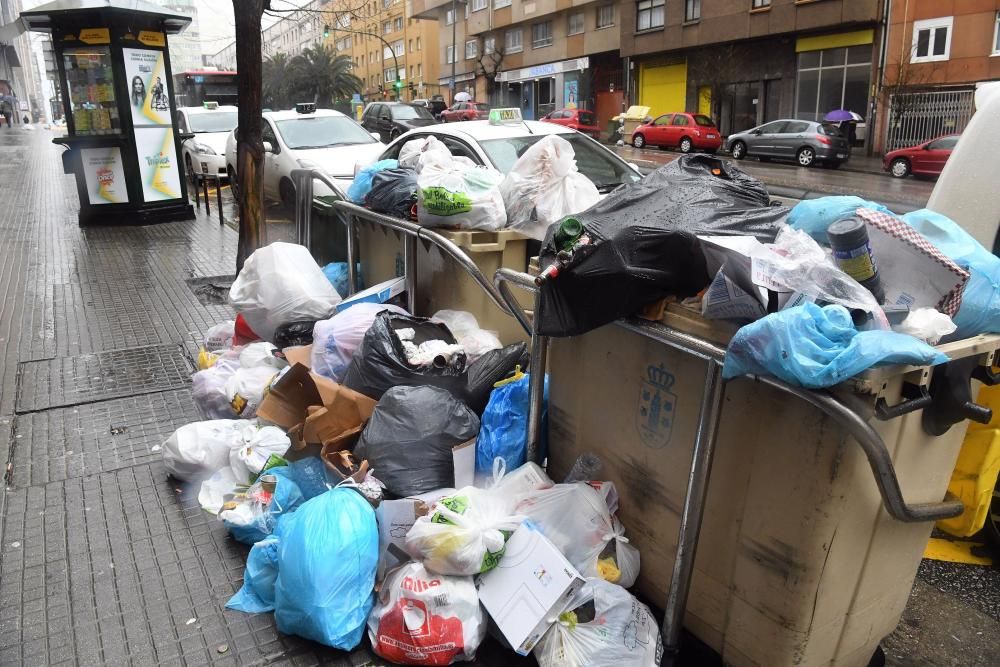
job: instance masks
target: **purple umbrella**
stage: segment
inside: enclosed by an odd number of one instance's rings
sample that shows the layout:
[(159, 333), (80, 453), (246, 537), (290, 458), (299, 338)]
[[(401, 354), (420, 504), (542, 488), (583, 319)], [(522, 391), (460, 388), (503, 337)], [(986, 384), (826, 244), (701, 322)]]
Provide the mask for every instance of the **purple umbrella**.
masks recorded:
[(829, 112), (824, 118), (824, 121), (839, 122), (851, 121), (856, 122), (860, 122), (864, 120), (862, 116), (852, 111), (841, 109)]

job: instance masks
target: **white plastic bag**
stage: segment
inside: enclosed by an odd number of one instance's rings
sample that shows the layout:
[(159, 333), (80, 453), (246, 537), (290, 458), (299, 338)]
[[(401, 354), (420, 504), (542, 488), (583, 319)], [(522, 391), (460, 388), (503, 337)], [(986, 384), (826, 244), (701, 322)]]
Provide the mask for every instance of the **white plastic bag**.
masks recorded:
[(444, 323), (449, 329), (466, 353), (469, 363), (473, 362), (487, 352), (496, 349), (501, 349), (503, 346), (496, 332), (481, 329), (477, 320), (473, 314), (466, 311), (450, 310), (438, 310), (431, 319)]
[(538, 240), (543, 240), (548, 226), (571, 214), (578, 213), (591, 207), (599, 201), (600, 194), (593, 182), (578, 170), (572, 145), (565, 139), (556, 135), (548, 135), (530, 146), (515, 163), (500, 185), (500, 189), (507, 211), (509, 227)]
[(203, 481), (199, 489), (198, 500), (203, 510), (217, 516), (224, 506), (226, 496), (235, 493), (239, 483), (230, 467), (225, 466)]
[(337, 382), (341, 382), (354, 355), (378, 313), (387, 310), (401, 314), (406, 314), (405, 310), (393, 305), (370, 303), (359, 303), (325, 320), (316, 321), (313, 331), (313, 343), (311, 357), (312, 371), (318, 374), (332, 379)]
[(948, 315), (940, 312), (933, 308), (918, 308), (911, 311), (901, 324), (892, 327), (894, 331), (910, 335), (926, 342), (931, 345), (935, 345), (945, 336), (955, 332), (957, 327)]
[(533, 653), (540, 667), (650, 667), (661, 664), (662, 646), (657, 622), (648, 608), (620, 586), (592, 577), (575, 595), (568, 608), (546, 632), (535, 647)]
[(260, 426), (255, 421), (246, 423), (239, 432), (238, 439), (234, 441), (229, 454), (229, 463), (237, 479), (242, 482), (249, 482), (251, 478), (259, 475), (271, 455), (283, 456), (291, 445), (290, 440), (282, 429), (274, 426)]
[(451, 152), (437, 137), (428, 137), (424, 139), (414, 139), (405, 143), (400, 151), (398, 160), (400, 168), (408, 168), (415, 169), (419, 173), (423, 165), (429, 162), (436, 161), (447, 162), (453, 159)]
[(632, 587), (639, 572), (640, 556), (638, 551), (624, 536), (624, 529), (620, 522), (610, 514), (605, 498), (587, 483), (579, 482), (571, 484), (557, 484), (551, 488), (519, 495), (514, 509), (532, 521), (539, 529), (585, 577), (599, 577), (626, 587)]
[(193, 399), (203, 418), (208, 419), (228, 419), (238, 416), (233, 412), (226, 389), (226, 385), (240, 367), (238, 350), (230, 350), (221, 354), (214, 364), (193, 374), (192, 379), (192, 393)]
[(509, 500), (498, 494), (472, 487), (467, 487), (436, 502), (429, 515), (420, 517), (406, 535), (406, 549), (414, 557), (422, 561), (428, 570), (442, 574), (471, 575), (487, 571), (495, 567), (503, 553), (507, 535), (504, 531), (513, 532), (524, 518), (511, 513)]
[(208, 352), (219, 352), (231, 348), (233, 341), (235, 329), (235, 320), (228, 320), (210, 328), (205, 334), (203, 345)]
[(394, 663), (412, 665), (446, 665), (456, 662), (473, 660), (478, 647), (486, 635), (487, 624), (485, 613), (479, 602), (478, 592), (471, 576), (449, 576), (429, 573), (422, 564), (411, 562), (390, 572), (381, 588), (367, 623), (369, 636), (374, 651), (383, 658)]
[(271, 340), (277, 327), (283, 323), (301, 320), (318, 320), (331, 316), (341, 298), (306, 248), (300, 245), (276, 242), (254, 252), (246, 261), (230, 290), (230, 303), (243, 315), (251, 329), (262, 339)]
[(224, 388), (233, 416), (248, 419), (256, 416), (256, 411), (272, 381), (278, 373), (273, 366), (260, 366), (253, 368), (239, 368), (226, 380)]
[(282, 369), (288, 365), (287, 361), (273, 355), (278, 348), (269, 342), (255, 342), (245, 346), (240, 353), (239, 359), (241, 367), (245, 369), (263, 367), (269, 367), (273, 369)]
[(417, 218), (420, 225), (428, 227), (456, 227), (493, 231), (503, 228), (507, 220), (503, 199), (498, 186), (504, 177), (495, 169), (479, 166), (471, 167), (456, 159), (449, 161), (434, 159), (423, 165), (417, 180), (418, 187)]
[(249, 424), (247, 420), (217, 419), (190, 423), (179, 428), (163, 443), (161, 451), (167, 471), (177, 479), (189, 481), (211, 474), (224, 467), (228, 467), (230, 449), (244, 426)]

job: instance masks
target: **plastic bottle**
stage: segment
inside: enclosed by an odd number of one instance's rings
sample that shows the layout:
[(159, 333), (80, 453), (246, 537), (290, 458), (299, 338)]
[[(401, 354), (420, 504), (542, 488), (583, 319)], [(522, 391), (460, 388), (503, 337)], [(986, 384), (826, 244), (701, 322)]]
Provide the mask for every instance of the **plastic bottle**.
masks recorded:
[(832, 223), (826, 232), (833, 252), (833, 257), (838, 267), (872, 293), (880, 304), (886, 299), (881, 284), (875, 259), (870, 246), (866, 222), (856, 217), (852, 217)]
[(580, 455), (563, 481), (563, 483), (572, 483), (580, 481), (588, 481), (597, 479), (598, 475), (602, 468), (602, 462), (599, 457), (591, 453), (585, 453)]

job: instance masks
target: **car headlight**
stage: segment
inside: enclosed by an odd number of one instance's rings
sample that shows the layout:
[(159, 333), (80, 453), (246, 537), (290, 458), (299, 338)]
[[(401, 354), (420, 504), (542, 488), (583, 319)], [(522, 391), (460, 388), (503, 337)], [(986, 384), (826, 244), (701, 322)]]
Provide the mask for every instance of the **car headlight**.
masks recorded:
[(216, 151), (209, 146), (198, 142), (192, 142), (192, 148), (196, 153), (208, 155), (216, 155)]

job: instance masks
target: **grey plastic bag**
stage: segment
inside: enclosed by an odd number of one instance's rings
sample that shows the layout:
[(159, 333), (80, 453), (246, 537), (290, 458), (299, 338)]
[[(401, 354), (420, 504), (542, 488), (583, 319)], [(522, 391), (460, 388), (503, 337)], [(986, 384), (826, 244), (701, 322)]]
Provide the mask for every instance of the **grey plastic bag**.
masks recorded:
[(355, 458), (368, 460), (374, 475), (383, 482), (390, 493), (398, 497), (414, 496), (440, 488), (455, 486), (452, 448), (477, 436), (481, 422), (476, 414), (446, 390), (429, 386), (406, 387), (398, 386), (388, 390), (377, 404), (354, 452)]

